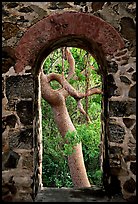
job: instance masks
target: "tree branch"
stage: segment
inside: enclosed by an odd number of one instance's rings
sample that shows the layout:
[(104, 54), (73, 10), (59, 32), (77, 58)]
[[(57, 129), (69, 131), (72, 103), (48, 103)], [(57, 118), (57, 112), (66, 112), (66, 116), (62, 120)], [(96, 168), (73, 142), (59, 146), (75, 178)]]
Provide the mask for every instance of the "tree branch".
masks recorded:
[(84, 109), (82, 103), (81, 104), (81, 99), (77, 101), (77, 104), (78, 108), (83, 115), (85, 115), (88, 123), (91, 122), (91, 121), (88, 115)]
[(67, 79), (69, 80), (75, 73), (75, 62), (74, 57), (73, 57), (71, 52), (70, 52), (69, 48), (66, 48), (66, 53), (65, 51), (67, 62), (68, 60), (69, 66), (69, 70)]
[[(53, 80), (55, 80), (60, 83), (63, 88), (67, 91), (69, 95), (73, 97), (74, 99), (78, 100), (83, 98), (87, 96), (90, 96), (94, 94), (100, 94), (102, 93), (101, 89), (95, 87), (88, 89), (87, 93), (81, 93), (76, 91), (72, 85), (70, 85), (70, 83), (66, 80), (64, 76), (59, 74), (53, 73), (48, 74), (47, 76), (43, 76), (44, 74), (42, 76), (42, 84), (44, 87), (44, 83), (49, 83)], [(56, 92), (56, 90), (54, 90), (51, 88), (54, 92), (55, 94)], [(43, 81), (46, 80), (46, 82)]]

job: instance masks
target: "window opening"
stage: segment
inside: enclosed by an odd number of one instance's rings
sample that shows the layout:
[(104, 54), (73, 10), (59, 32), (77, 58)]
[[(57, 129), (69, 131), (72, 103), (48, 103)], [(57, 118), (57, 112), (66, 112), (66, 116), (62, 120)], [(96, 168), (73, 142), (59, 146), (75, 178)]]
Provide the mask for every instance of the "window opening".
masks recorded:
[[(102, 186), (102, 169), (100, 159), (101, 155), (100, 151), (101, 131), (101, 105), (102, 95), (100, 91), (102, 88), (101, 76), (99, 72), (99, 66), (96, 61), (91, 54), (84, 50), (79, 48), (73, 47), (63, 47), (55, 50), (44, 60), (43, 67), (43, 72), (48, 76), (53, 73), (57, 74), (63, 77), (58, 80), (51, 80), (50, 83), (51, 88), (56, 91), (67, 90), (71, 88), (67, 85), (60, 82), (64, 77), (74, 89), (76, 93), (84, 93), (85, 97), (82, 97), (81, 101), (73, 97), (73, 92), (72, 88), (68, 91), (72, 94), (67, 94), (66, 101), (66, 105), (69, 115), (74, 126), (75, 126), (76, 132), (72, 132), (68, 131), (64, 138), (61, 135), (57, 126), (55, 122), (53, 113), (48, 101), (42, 98), (41, 102), (42, 112), (42, 127), (43, 149), (42, 174), (42, 180), (43, 186), (48, 187), (74, 187), (72, 180), (70, 171), (68, 163), (68, 156), (72, 154), (73, 150), (73, 146), (81, 141), (82, 145), (82, 149), (85, 166), (90, 185)], [(92, 87), (96, 94), (90, 94)], [(67, 120), (62, 122), (66, 124)], [(67, 140), (69, 144), (66, 143)]]

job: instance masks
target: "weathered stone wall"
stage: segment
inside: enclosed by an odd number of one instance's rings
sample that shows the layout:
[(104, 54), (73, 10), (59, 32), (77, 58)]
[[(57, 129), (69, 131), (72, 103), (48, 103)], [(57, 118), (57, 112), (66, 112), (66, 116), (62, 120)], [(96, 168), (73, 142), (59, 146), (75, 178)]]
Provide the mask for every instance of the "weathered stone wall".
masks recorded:
[(41, 138), (41, 118), (39, 82), (38, 76), (35, 76), (30, 66), (26, 66), (25, 69), (17, 74), (14, 69), (16, 60), (15, 50), (21, 38), (23, 37), (27, 30), (42, 19), (51, 14), (58, 13), (62, 13), (65, 11), (74, 11), (88, 13), (99, 17), (114, 27), (121, 35), (125, 43), (125, 47), (122, 51), (115, 52), (113, 56), (106, 56), (108, 64), (105, 74), (104, 85), (108, 91), (105, 95), (107, 102), (107, 107), (108, 115), (106, 115), (105, 129), (102, 135), (102, 142), (105, 143), (105, 133), (107, 141), (106, 149), (102, 150), (104, 155), (108, 152), (110, 169), (108, 173), (109, 181), (109, 189), (115, 192), (120, 187), (124, 197), (130, 199), (136, 194), (136, 117), (136, 33), (135, 29), (136, 19), (136, 7), (135, 2), (109, 2), (44, 2), (2, 2), (2, 45), (3, 49), (2, 54), (2, 127), (2, 172), (3, 183), (2, 184), (3, 200), (14, 201), (30, 201), (34, 198), (39, 186), (41, 182), (42, 143)]
[[(135, 181), (136, 177), (136, 77), (136, 73), (135, 58), (131, 57), (131, 53), (126, 49), (121, 52), (116, 54), (109, 64), (111, 69), (109, 73), (107, 78), (109, 94), (109, 119), (108, 128), (109, 150), (109, 154), (111, 177), (111, 182), (116, 190), (120, 184), (125, 198), (135, 194), (135, 190), (136, 185)], [(112, 68), (113, 64), (116, 68), (113, 70)], [(114, 177), (117, 176), (119, 183)]]

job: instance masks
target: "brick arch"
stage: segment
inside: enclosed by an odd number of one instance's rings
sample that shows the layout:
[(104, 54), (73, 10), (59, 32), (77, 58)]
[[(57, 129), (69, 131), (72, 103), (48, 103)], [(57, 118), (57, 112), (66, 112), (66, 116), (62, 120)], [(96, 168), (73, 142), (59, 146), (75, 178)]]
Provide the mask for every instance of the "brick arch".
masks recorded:
[(87, 50), (94, 55), (97, 61), (102, 58), (102, 56), (107, 54), (112, 55), (115, 51), (124, 47), (124, 43), (123, 40), (117, 31), (110, 25), (103, 20), (96, 16), (84, 13), (76, 12), (65, 12), (63, 13), (59, 13), (53, 14), (41, 20), (28, 29), (28, 31), (24, 34), (15, 50), (16, 57), (17, 59), (15, 67), (15, 71), (18, 73), (22, 71), (27, 65), (34, 67), (36, 62), (41, 63), (44, 58), (54, 50), (60, 47), (65, 46), (79, 47), (83, 49)]

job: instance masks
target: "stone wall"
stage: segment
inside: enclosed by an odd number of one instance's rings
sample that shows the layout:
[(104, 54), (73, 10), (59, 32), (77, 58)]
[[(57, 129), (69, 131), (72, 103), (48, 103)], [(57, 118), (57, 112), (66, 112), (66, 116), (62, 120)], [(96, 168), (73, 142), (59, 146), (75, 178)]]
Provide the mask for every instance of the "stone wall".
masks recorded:
[[(31, 66), (27, 65), (24, 70), (16, 74), (15, 67), (17, 59), (15, 51), (23, 35), (38, 22), (51, 14), (60, 13), (67, 11), (75, 11), (92, 15), (99, 17), (116, 29), (125, 43), (125, 47), (121, 50), (116, 51), (113, 55), (107, 55), (105, 69), (103, 78), (103, 82), (105, 90), (104, 102), (104, 108), (107, 103), (106, 111), (103, 109), (103, 129), (102, 138), (103, 148), (102, 150), (104, 175), (109, 185), (106, 189), (116, 193), (116, 189), (122, 192), (124, 198), (132, 200), (136, 193), (136, 102), (136, 33), (135, 29), (136, 23), (136, 7), (135, 2), (53, 2), (2, 2), (2, 68), (2, 192), (4, 201), (32, 201), (37, 193), (38, 189), (41, 184), (42, 145), (41, 136), (41, 128), (40, 83), (38, 74), (34, 73)], [(106, 170), (108, 166), (110, 167), (108, 171)]]

